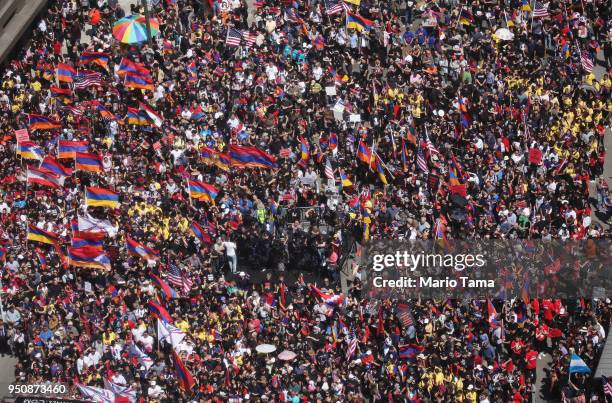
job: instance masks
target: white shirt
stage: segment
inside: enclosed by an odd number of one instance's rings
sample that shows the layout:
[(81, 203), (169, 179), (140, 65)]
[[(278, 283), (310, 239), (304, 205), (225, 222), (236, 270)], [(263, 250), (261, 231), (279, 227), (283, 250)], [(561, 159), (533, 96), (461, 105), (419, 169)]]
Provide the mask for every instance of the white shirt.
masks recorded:
[(232, 257), (236, 255), (236, 249), (237, 247), (235, 243), (233, 242), (223, 242), (223, 245), (225, 249), (226, 253), (226, 255)]

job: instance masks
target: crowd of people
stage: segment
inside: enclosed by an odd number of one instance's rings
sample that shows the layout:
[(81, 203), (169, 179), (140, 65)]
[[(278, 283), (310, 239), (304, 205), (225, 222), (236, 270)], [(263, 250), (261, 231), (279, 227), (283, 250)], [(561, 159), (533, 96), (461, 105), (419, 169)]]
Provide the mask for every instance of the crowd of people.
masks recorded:
[[(116, 0), (51, 0), (22, 46), (0, 71), (0, 242), (1, 292), (0, 353), (16, 356), (15, 382), (64, 384), (70, 395), (97, 401), (349, 401), (524, 402), (539, 394), (552, 401), (606, 401), (601, 381), (593, 377), (610, 325), (611, 300), (602, 295), (572, 299), (412, 300), (372, 299), (362, 295), (360, 276), (349, 276), (348, 288), (341, 292), (340, 271), (359, 272), (347, 263), (362, 243), (375, 239), (417, 240), (490, 239), (594, 240), (605, 251), (612, 203), (604, 172), (606, 130), (610, 126), (612, 42), (609, 2), (603, 0), (532, 2), (525, 1), (285, 0), (165, 0), (149, 2), (150, 23), (160, 30), (148, 40), (126, 45), (113, 37), (113, 26), (126, 15), (145, 14), (140, 1), (124, 10)], [(590, 370), (570, 374), (570, 359), (576, 354)], [(538, 364), (546, 374), (540, 390), (535, 390)], [(597, 192), (592, 203), (589, 185)]]

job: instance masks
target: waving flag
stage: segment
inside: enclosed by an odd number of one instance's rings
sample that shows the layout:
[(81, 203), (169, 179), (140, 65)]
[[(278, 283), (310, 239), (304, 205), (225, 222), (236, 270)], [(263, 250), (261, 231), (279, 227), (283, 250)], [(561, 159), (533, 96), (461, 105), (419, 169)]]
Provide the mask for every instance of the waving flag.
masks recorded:
[(327, 15), (331, 16), (335, 15), (340, 14), (346, 10), (349, 9), (347, 8), (342, 0), (324, 0), (324, 3)]
[(36, 225), (28, 224), (27, 240), (34, 241), (47, 244), (54, 245), (58, 244), (60, 239), (58, 234), (48, 231), (42, 229), (35, 226)]
[(52, 129), (61, 128), (62, 126), (60, 122), (56, 120), (49, 117), (44, 116), (35, 114), (28, 114), (29, 124), (29, 130), (31, 131), (48, 129)]
[(129, 356), (132, 357), (136, 357), (139, 364), (144, 366), (147, 372), (150, 368), (154, 363), (152, 359), (146, 354), (140, 350), (140, 349), (137, 345), (133, 343), (130, 347), (129, 350)]
[(118, 228), (112, 225), (110, 221), (101, 219), (97, 219), (88, 215), (84, 216), (78, 216), (78, 230), (81, 232), (103, 232), (107, 233), (110, 237), (114, 237), (118, 233)]
[(460, 11), (459, 20), (463, 25), (470, 25), (474, 20), (474, 18), (471, 12), (465, 8), (462, 7)]
[(82, 384), (76, 384), (81, 394), (86, 398), (96, 403), (115, 403), (115, 395), (112, 391), (105, 389), (97, 387), (84, 385)]
[(490, 299), (487, 299), (487, 304), (488, 322), (491, 329), (495, 329), (499, 327), (500, 323), (497, 317), (498, 316), (497, 312)]
[(575, 353), (573, 353), (571, 357), (569, 372), (570, 374), (575, 373), (590, 373), (591, 371), (590, 369), (582, 359)]
[(37, 184), (43, 186), (54, 188), (58, 188), (63, 186), (64, 184), (65, 177), (56, 175), (54, 173), (50, 173), (34, 168), (28, 168), (26, 176), (27, 178), (27, 183), (32, 184)]
[(81, 70), (74, 78), (74, 88), (78, 90), (85, 89), (91, 86), (102, 86), (103, 80), (101, 73), (87, 70)]
[(383, 183), (383, 184), (387, 185), (388, 183), (382, 163), (382, 160), (376, 154), (376, 158), (375, 162), (376, 166), (376, 171), (379, 177), (379, 178)]
[(131, 89), (135, 89), (154, 90), (154, 85), (152, 79), (148, 77), (137, 75), (130, 73), (126, 73), (124, 80), (124, 87)]
[(178, 355), (176, 351), (172, 350), (172, 355), (175, 366), (175, 372), (177, 376), (179, 383), (180, 387), (185, 391), (191, 391), (195, 385), (195, 381), (192, 375), (183, 363)]
[(324, 170), (325, 176), (329, 179), (334, 180), (335, 178), (334, 174), (334, 170), (329, 159), (326, 159), (325, 167)]
[(592, 60), (587, 53), (588, 52), (581, 52), (580, 59), (581, 57), (581, 64), (584, 70), (590, 73), (593, 71), (594, 65)]
[(159, 319), (157, 321), (157, 326), (159, 341), (161, 342), (163, 341), (169, 344), (174, 348), (175, 348), (183, 341), (186, 336), (186, 334), (175, 326), (169, 323), (164, 322)]
[(111, 270), (111, 263), (105, 252), (100, 250), (99, 248), (86, 246), (81, 248), (72, 247), (68, 247), (68, 261), (71, 266), (87, 268), (91, 268), (107, 270)]
[(217, 158), (217, 151), (212, 148), (204, 146), (202, 146), (199, 151), (200, 151), (200, 161), (206, 164), (214, 164)]
[(188, 295), (190, 291), (193, 284), (192, 280), (174, 264), (170, 264), (170, 266), (167, 277), (167, 282), (178, 287), (181, 287), (181, 291), (186, 295)]
[(110, 57), (109, 53), (99, 52), (84, 51), (81, 55), (80, 60), (81, 65), (90, 64), (96, 64), (106, 69), (108, 66), (108, 64)]
[(72, 102), (72, 98), (73, 94), (72, 90), (69, 89), (52, 86), (51, 88), (50, 86), (50, 93), (51, 97), (55, 98), (59, 98), (63, 103), (67, 104)]
[(346, 27), (350, 29), (351, 28), (355, 29), (359, 31), (370, 31), (374, 24), (374, 22), (359, 15), (351, 12), (347, 10), (346, 17)]
[(299, 139), (299, 145), (301, 156), (301, 161), (302, 163), (306, 163), (309, 161), (310, 157), (310, 146), (308, 142), (305, 138), (301, 137)]
[(460, 167), (454, 156), (452, 156), (449, 165), (449, 183), (452, 185), (460, 185), (461, 183), (461, 179), (463, 175)]
[(339, 168), (339, 173), (342, 187), (351, 187), (353, 184), (348, 177), (344, 171), (344, 170)]
[(112, 120), (118, 120), (118, 118), (111, 112), (100, 102), (96, 100), (92, 100), (90, 104), (94, 107), (94, 109), (98, 111), (103, 119)]
[(177, 297), (177, 294), (175, 290), (171, 287), (162, 279), (158, 276), (150, 272), (150, 276), (153, 282), (162, 292), (166, 300), (172, 299)]
[(144, 111), (149, 118), (150, 121), (158, 127), (161, 127), (163, 123), (163, 118), (157, 113), (148, 105), (146, 103), (140, 102), (139, 105), (140, 109)]
[(100, 233), (94, 233), (84, 233), (87, 234), (95, 234), (94, 237), (90, 237), (84, 238), (77, 236), (73, 236), (71, 239), (71, 246), (76, 248), (89, 247), (96, 248), (101, 251), (102, 251), (104, 247), (104, 243), (103, 239), (105, 235), (103, 233), (100, 239)]
[(103, 169), (102, 160), (100, 156), (95, 154), (89, 153), (75, 152), (75, 169), (84, 171), (100, 173)]
[(43, 160), (39, 168), (39, 170), (47, 173), (51, 173), (59, 176), (63, 176), (67, 177), (72, 175), (72, 169), (64, 166), (58, 162), (51, 156), (46, 156)]
[(211, 238), (196, 221), (192, 221), (189, 228), (193, 235), (197, 238), (204, 244), (212, 244), (213, 242)]
[(144, 64), (133, 62), (125, 57), (121, 59), (117, 72), (118, 76), (123, 76), (129, 73), (132, 74), (141, 76), (150, 77), (150, 70), (145, 67)]
[(84, 153), (88, 152), (89, 147), (87, 141), (81, 141), (63, 140), (59, 139), (58, 142), (58, 158), (62, 159), (75, 158), (77, 152)]
[(126, 239), (127, 248), (130, 255), (142, 257), (143, 259), (147, 259), (154, 260), (159, 259), (159, 252), (145, 245), (134, 240), (128, 236)]
[(23, 159), (32, 160), (42, 160), (44, 155), (44, 151), (39, 146), (34, 143), (30, 141), (23, 141), (25, 142), (18, 143), (16, 153), (18, 155)]
[(548, 7), (548, 3), (542, 3), (538, 1), (535, 1), (534, 10), (533, 8), (532, 16), (535, 18), (544, 18), (549, 16)]
[(213, 186), (209, 184), (202, 182), (194, 180), (188, 180), (188, 190), (191, 197), (200, 200), (208, 201), (214, 204), (214, 201), (218, 194), (219, 190)]
[(150, 125), (151, 121), (143, 110), (142, 112), (135, 108), (128, 107), (126, 116), (128, 124), (137, 125)]
[(159, 303), (149, 300), (148, 303), (148, 309), (153, 317), (158, 318), (167, 323), (173, 323), (174, 321), (164, 306)]
[(399, 346), (399, 358), (405, 360), (413, 360), (416, 358), (417, 354), (421, 352), (424, 348), (416, 344), (409, 344), (407, 345)]
[(58, 81), (72, 83), (77, 73), (76, 69), (69, 65), (64, 63), (58, 63), (56, 67)]
[(312, 292), (325, 303), (330, 306), (336, 307), (344, 303), (344, 298), (342, 294), (337, 294), (339, 295), (329, 293), (325, 293), (315, 286), (311, 284), (310, 287)]
[(90, 207), (104, 207), (117, 208), (119, 205), (119, 194), (111, 190), (103, 188), (97, 187), (86, 187), (85, 196), (86, 206)]
[(114, 395), (114, 403), (133, 403), (137, 402), (137, 394), (135, 390), (130, 386), (120, 385), (112, 382), (106, 378), (104, 378), (104, 386), (106, 390), (111, 391)]
[(252, 146), (247, 146), (229, 145), (229, 155), (232, 165), (241, 168), (249, 167), (268, 168), (276, 168), (276, 158), (257, 148)]
[(226, 41), (226, 45), (231, 46), (236, 46), (234, 47), (240, 46), (240, 43), (242, 38), (242, 34), (240, 30), (233, 28), (228, 28), (227, 32)]

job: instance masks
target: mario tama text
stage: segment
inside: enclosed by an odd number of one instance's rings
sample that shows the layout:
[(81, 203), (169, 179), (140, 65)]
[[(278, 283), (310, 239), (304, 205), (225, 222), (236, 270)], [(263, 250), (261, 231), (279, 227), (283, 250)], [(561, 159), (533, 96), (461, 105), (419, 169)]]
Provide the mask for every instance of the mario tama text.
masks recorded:
[(519, 298), (592, 298), (595, 287), (612, 290), (612, 280), (610, 275), (612, 247), (610, 241), (592, 242), (567, 241), (563, 242), (522, 240), (445, 240), (418, 240), (414, 241), (376, 240), (359, 246), (357, 253), (360, 257), (355, 272), (363, 284), (362, 293), (369, 298), (396, 298), (400, 299), (425, 298), (500, 298), (504, 299)]

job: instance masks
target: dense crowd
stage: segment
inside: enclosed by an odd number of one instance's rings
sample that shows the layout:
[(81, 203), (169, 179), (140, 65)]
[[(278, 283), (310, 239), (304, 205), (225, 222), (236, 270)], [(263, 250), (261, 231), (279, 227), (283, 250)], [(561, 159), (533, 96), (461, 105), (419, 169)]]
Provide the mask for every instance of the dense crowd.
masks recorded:
[[(611, 301), (603, 296), (567, 300), (524, 298), (509, 300), (375, 300), (363, 297), (358, 274), (341, 293), (340, 271), (360, 270), (346, 263), (363, 242), (373, 239), (525, 239), (596, 240), (605, 251), (612, 200), (603, 174), (611, 106), (612, 28), (609, 3), (605, 0), (532, 2), (516, 1), (293, 0), (152, 1), (150, 13), (160, 27), (150, 43), (124, 44), (113, 37), (112, 26), (125, 15), (145, 13), (140, 3), (125, 11), (113, 0), (51, 0), (22, 46), (0, 72), (0, 255), (3, 319), (0, 323), (0, 352), (17, 356), (16, 382), (34, 384), (49, 382), (67, 384), (71, 394), (99, 401), (346, 401), (523, 402), (539, 392), (552, 401), (605, 400), (601, 382), (592, 378), (610, 325)], [(568, 374), (572, 354), (578, 355), (592, 372)], [(543, 364), (546, 377), (541, 391), (535, 391), (536, 367)], [(61, 147), (85, 147), (83, 158)], [(260, 160), (258, 167), (241, 160), (244, 156)], [(589, 201), (589, 182), (596, 191), (595, 202)]]

